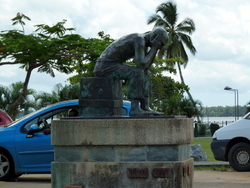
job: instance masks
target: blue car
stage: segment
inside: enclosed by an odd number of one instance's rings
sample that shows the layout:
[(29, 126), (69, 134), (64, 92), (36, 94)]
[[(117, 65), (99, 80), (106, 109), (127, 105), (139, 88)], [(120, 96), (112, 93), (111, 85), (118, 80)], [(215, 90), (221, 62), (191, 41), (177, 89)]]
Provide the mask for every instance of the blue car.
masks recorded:
[[(0, 181), (11, 179), (9, 178), (15, 178), (25, 173), (51, 173), (51, 163), (54, 159), (54, 148), (51, 144), (50, 123), (54, 120), (59, 119), (65, 117), (69, 117), (69, 112), (73, 112), (78, 110), (78, 100), (71, 100), (69, 101), (61, 102), (47, 107), (23, 117), (3, 127), (0, 127)], [(129, 116), (130, 108), (131, 105), (129, 101), (124, 101), (122, 110), (123, 116)]]

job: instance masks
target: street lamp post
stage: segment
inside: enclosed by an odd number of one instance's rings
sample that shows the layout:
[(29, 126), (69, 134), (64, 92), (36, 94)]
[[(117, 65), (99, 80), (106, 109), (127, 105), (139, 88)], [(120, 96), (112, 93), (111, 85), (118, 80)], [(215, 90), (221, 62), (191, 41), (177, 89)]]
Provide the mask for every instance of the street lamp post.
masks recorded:
[(237, 89), (233, 89), (230, 87), (226, 86), (224, 89), (224, 90), (233, 91), (235, 95), (235, 122), (236, 120), (236, 116), (238, 121), (239, 118), (239, 112), (238, 107), (239, 103), (238, 90)]

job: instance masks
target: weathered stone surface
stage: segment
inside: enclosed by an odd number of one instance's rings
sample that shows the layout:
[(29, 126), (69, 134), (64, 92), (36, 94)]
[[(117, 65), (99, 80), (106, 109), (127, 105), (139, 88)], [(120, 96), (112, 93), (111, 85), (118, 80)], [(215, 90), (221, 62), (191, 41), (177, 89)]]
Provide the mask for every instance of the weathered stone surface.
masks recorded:
[(55, 147), (55, 160), (52, 164), (52, 188), (59, 188), (72, 185), (79, 186), (86, 188), (94, 188), (98, 187), (109, 188), (125, 188), (129, 187), (134, 188), (156, 188), (160, 187), (179, 188), (192, 188), (193, 176), (193, 159), (189, 157), (190, 151), (190, 144), (193, 139), (193, 120), (185, 118), (148, 118), (144, 119), (134, 118), (122, 118), (94, 119), (86, 118), (84, 119), (65, 119), (52, 122), (52, 143)]
[(203, 149), (200, 144), (195, 144), (197, 145), (191, 145), (190, 156), (190, 157), (194, 158), (194, 161), (208, 161), (207, 155), (205, 151)]
[(110, 116), (121, 116), (122, 114), (122, 94), (121, 81), (116, 79), (110, 78), (95, 78), (91, 77), (87, 78), (86, 77), (80, 79), (80, 88), (79, 111), (79, 116), (84, 117), (98, 117), (105, 116), (103, 117)]
[(59, 146), (55, 148), (55, 161), (62, 162), (82, 162), (80, 161), (91, 162), (105, 161), (109, 162), (113, 161), (113, 162), (136, 161), (179, 161), (184, 160), (189, 158), (190, 148), (189, 143), (184, 145), (162, 146), (104, 146), (100, 147), (92, 146), (75, 146), (59, 147)]
[(121, 81), (117, 79), (100, 77), (85, 77), (80, 79), (80, 84), (81, 88), (80, 93), (80, 99), (102, 99), (107, 100), (111, 99), (114, 100), (118, 99), (122, 99), (122, 88)]
[(162, 118), (136, 119), (130, 118), (128, 119), (79, 119), (73, 120), (69, 119), (61, 120), (56, 120), (52, 122), (52, 145), (68, 146), (70, 145), (75, 146), (79, 145), (84, 146), (96, 146), (101, 145), (105, 146), (110, 145), (114, 146), (123, 145), (141, 146), (148, 145), (177, 145), (188, 144), (192, 142), (193, 138), (193, 120), (188, 118)]
[[(122, 163), (110, 162), (82, 162), (68, 163), (52, 162), (52, 187), (55, 188), (61, 188), (65, 185), (81, 185), (85, 188), (94, 188), (98, 187), (107, 188), (111, 187), (116, 188), (157, 188), (161, 187), (178, 188), (191, 188), (193, 183), (192, 184), (193, 176), (193, 159), (183, 160), (185, 161), (171, 162), (126, 162)], [(132, 176), (129, 170), (133, 169)], [(148, 170), (148, 176), (145, 175)], [(54, 172), (61, 172), (59, 173), (53, 173)]]

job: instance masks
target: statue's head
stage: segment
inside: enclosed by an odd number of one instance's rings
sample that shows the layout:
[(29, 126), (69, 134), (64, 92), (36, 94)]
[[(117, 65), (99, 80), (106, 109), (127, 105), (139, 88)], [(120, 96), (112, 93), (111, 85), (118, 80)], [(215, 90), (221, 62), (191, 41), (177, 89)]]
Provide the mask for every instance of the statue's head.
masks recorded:
[(168, 34), (166, 30), (162, 28), (157, 28), (153, 30), (150, 35), (150, 40), (153, 44), (155, 42), (162, 43), (163, 45), (167, 44), (168, 36)]

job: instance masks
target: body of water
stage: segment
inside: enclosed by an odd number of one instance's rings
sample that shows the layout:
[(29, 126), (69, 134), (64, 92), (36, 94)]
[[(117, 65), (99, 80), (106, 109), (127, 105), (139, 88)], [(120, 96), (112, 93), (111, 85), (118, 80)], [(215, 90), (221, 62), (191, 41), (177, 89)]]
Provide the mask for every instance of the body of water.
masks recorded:
[[(221, 126), (225, 126), (235, 121), (235, 117), (233, 116), (229, 117), (203, 117), (202, 120), (203, 123), (209, 125), (212, 123), (216, 123), (220, 125)], [(242, 117), (239, 117), (239, 119), (242, 119)]]

